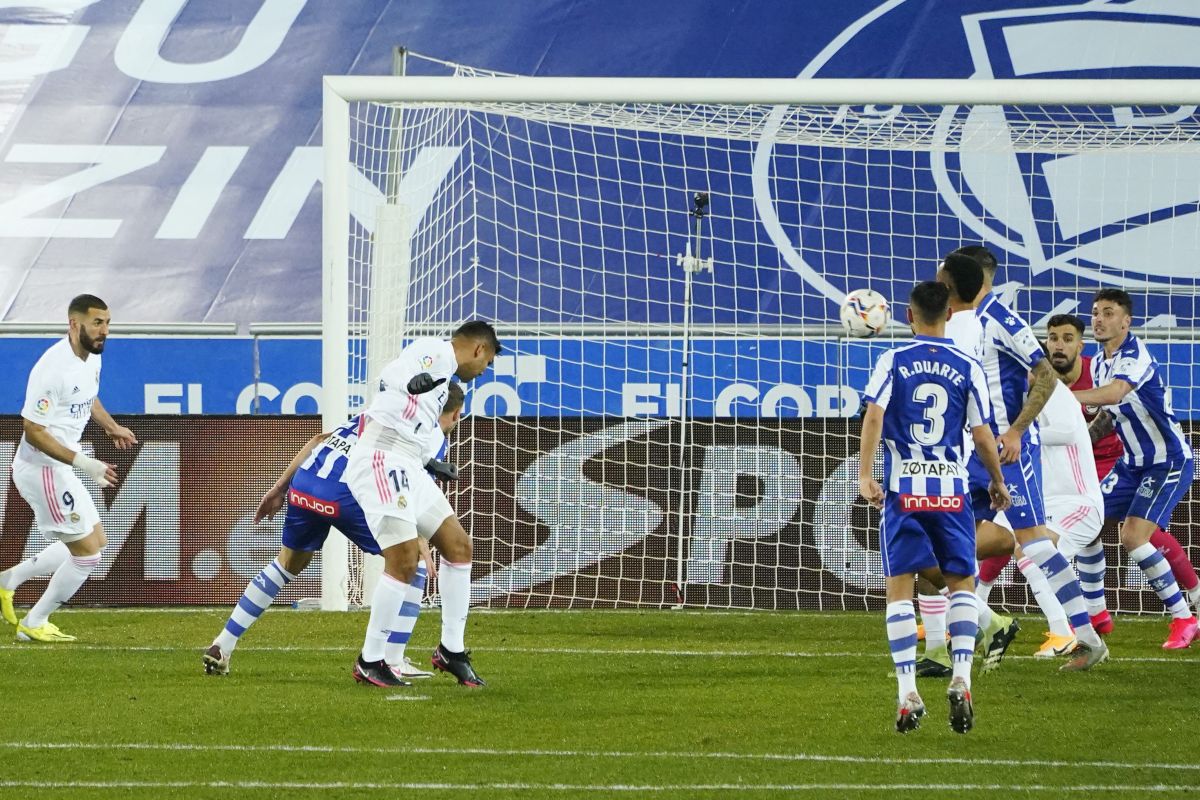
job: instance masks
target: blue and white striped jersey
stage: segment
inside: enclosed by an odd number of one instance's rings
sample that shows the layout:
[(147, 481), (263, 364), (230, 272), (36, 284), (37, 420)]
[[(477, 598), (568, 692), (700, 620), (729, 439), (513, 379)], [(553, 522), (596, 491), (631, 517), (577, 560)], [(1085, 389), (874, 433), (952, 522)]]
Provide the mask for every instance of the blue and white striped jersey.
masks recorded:
[[(322, 479), (341, 480), (351, 449), (357, 442), (365, 422), (363, 415), (356, 415), (317, 446), (300, 466), (298, 470)], [(435, 426), (425, 438), (424, 450), (422, 454), (422, 464), (435, 457), (444, 461), (448, 453), (448, 441), (440, 427)]]
[(319, 478), (337, 480), (341, 479), (352, 447), (357, 441), (363, 422), (362, 415), (356, 415), (345, 424), (337, 429), (324, 441), (315, 447), (298, 469)]
[[(1044, 355), (1039, 343), (1029, 326), (1005, 305), (990, 291), (980, 304), (976, 312), (983, 327), (983, 355), (982, 364), (987, 381), (993, 412), (992, 432), (998, 435), (1008, 430), (1023, 408), (1028, 391), (1029, 373)], [(1035, 445), (1039, 442), (1037, 424), (1035, 420), (1026, 432), (1030, 444)]]
[(887, 351), (879, 358), (865, 392), (866, 400), (884, 408), (882, 439), (886, 447), (884, 488), (888, 491), (905, 495), (928, 496), (962, 495), (967, 492), (967, 454), (964, 450), (963, 428), (992, 423), (990, 403), (983, 369), (977, 361), (957, 348), (947, 339), (918, 336), (913, 343)]
[(1124, 446), (1126, 459), (1131, 466), (1139, 467), (1191, 458), (1191, 448), (1175, 417), (1160, 374), (1159, 365), (1138, 338), (1130, 333), (1111, 358), (1107, 357), (1103, 349), (1091, 360), (1093, 386), (1100, 387), (1120, 378), (1134, 387), (1118, 405), (1105, 407), (1114, 415), (1117, 433)]

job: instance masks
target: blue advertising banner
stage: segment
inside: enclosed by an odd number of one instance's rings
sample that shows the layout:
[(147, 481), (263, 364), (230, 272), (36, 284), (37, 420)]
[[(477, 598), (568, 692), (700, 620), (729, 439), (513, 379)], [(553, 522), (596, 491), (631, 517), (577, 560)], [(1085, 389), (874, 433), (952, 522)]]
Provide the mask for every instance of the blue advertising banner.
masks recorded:
[[(874, 340), (709, 338), (692, 342), (687, 392), (684, 387), (681, 341), (667, 338), (531, 338), (504, 340), (505, 351), (490, 370), (468, 387), (467, 412), (481, 416), (606, 417), (679, 417), (685, 404), (689, 417), (847, 417), (857, 415), (863, 390), (877, 355), (893, 342)], [(120, 414), (319, 414), (321, 341), (317, 339), (213, 339), (113, 337), (105, 350), (100, 397), (110, 411)], [(1200, 419), (1200, 345), (1186, 342), (1150, 342), (1150, 349), (1162, 366), (1177, 414), (1184, 419)], [(0, 359), (12, 379), (0, 383), (0, 414), (19, 414), (28, 370), (54, 340), (35, 336), (0, 339)], [(255, 380), (255, 347), (260, 371)]]

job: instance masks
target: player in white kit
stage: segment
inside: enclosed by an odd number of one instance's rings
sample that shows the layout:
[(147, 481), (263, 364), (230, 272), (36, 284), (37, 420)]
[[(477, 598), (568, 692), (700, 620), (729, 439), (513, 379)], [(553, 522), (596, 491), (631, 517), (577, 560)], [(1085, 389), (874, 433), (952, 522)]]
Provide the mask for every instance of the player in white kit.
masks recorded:
[[(445, 385), (453, 375), (466, 382), (480, 376), (502, 349), (491, 324), (476, 320), (460, 326), (449, 341), (418, 338), (381, 371), (377, 393), (364, 415), (367, 421), (351, 453), (345, 471), (345, 481), (362, 510), (384, 559), (384, 571), (374, 593), (363, 648), (352, 672), (358, 682), (381, 686), (402, 685), (385, 662), (385, 646), (417, 570), (421, 517), (446, 499), (424, 468), (423, 454), (429, 432), (436, 424), (447, 394)], [(485, 684), (474, 671), (463, 641), (469, 604), (472, 549), (469, 537), (452, 514), (432, 538), (441, 556), (442, 637), (431, 659), (435, 668), (453, 674), (462, 685), (481, 686)]]
[[(17, 626), (17, 638), (26, 641), (54, 642), (75, 640), (49, 621), (49, 615), (70, 599), (100, 562), (106, 539), (94, 501), (72, 468), (76, 468), (106, 488), (118, 480), (113, 466), (82, 453), (80, 439), (89, 419), (95, 418), (119, 450), (133, 447), (138, 441), (130, 430), (116, 423), (97, 398), (103, 351), (111, 318), (106, 304), (97, 297), (85, 294), (73, 298), (68, 309), (69, 334), (49, 348), (39, 359), (30, 373), (23, 410), (23, 436), (12, 463), (13, 484), (32, 509), (39, 532), (53, 543), (34, 556), (0, 573), (0, 613), (6, 621)], [(13, 594), (30, 577), (53, 574), (41, 597), (24, 618), (18, 622), (13, 605)]]

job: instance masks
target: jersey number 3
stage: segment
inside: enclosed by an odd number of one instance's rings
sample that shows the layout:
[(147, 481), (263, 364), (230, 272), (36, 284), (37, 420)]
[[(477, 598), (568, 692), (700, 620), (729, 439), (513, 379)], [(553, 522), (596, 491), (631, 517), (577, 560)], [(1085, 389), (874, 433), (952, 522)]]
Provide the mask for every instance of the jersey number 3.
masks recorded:
[(913, 392), (913, 403), (924, 407), (924, 418), (922, 422), (910, 425), (910, 432), (913, 440), (919, 444), (932, 446), (941, 443), (945, 430), (945, 422), (944, 415), (948, 407), (948, 395), (943, 387), (934, 383), (922, 383)]

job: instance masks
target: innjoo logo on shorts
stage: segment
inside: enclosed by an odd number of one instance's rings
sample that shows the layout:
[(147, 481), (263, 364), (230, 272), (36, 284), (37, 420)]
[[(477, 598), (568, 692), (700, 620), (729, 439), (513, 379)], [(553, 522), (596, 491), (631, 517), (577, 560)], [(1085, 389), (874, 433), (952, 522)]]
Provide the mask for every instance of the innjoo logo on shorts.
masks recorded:
[(957, 512), (962, 510), (964, 506), (962, 495), (942, 496), (930, 496), (906, 494), (900, 494), (900, 507), (903, 512)]
[(325, 501), (291, 487), (288, 494), (289, 503), (300, 508), (306, 509), (327, 517), (336, 517), (340, 509), (338, 502)]

